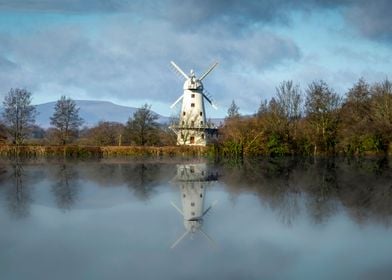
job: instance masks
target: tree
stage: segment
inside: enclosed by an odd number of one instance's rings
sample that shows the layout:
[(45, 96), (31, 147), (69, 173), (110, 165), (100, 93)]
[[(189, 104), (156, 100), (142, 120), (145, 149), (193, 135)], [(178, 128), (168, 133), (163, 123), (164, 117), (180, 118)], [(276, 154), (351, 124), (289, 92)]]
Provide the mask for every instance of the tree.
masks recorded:
[(127, 125), (127, 129), (129, 134), (130, 140), (134, 143), (138, 145), (153, 145), (157, 143), (159, 139), (158, 140), (158, 135), (159, 127), (156, 121), (158, 119), (158, 115), (154, 113), (151, 109), (151, 105), (145, 104), (140, 108), (133, 114), (133, 118), (129, 118)]
[(288, 120), (298, 120), (301, 116), (301, 107), (302, 99), (300, 90), (299, 85), (293, 85), (293, 81), (283, 81), (276, 89), (277, 102), (281, 108), (283, 113)]
[(392, 142), (392, 83), (388, 80), (383, 81), (385, 82), (375, 84), (371, 89), (371, 119), (375, 133), (379, 139), (382, 144), (384, 151), (387, 151), (390, 143)]
[(58, 138), (63, 145), (67, 144), (71, 140), (71, 136), (76, 134), (79, 128), (83, 123), (83, 119), (79, 117), (79, 108), (76, 107), (76, 103), (71, 99), (65, 97), (67, 96), (62, 96), (57, 102), (55, 106), (55, 110), (53, 116), (49, 119), (51, 120), (50, 124), (57, 128)]
[(228, 119), (233, 118), (238, 118), (240, 116), (239, 112), (239, 108), (236, 104), (234, 100), (232, 100), (232, 102), (228, 109), (227, 113), (227, 117)]
[(268, 101), (269, 100), (265, 99), (261, 101), (257, 112), (256, 115), (256, 116), (261, 117), (268, 112)]
[(90, 142), (95, 145), (121, 145), (123, 132), (124, 130), (124, 125), (120, 123), (114, 122), (99, 122), (98, 125), (88, 130), (87, 137)]
[(24, 89), (17, 88), (13, 89), (11, 88), (5, 98), (3, 102), (4, 109), (3, 116), (5, 123), (9, 130), (15, 144), (22, 144), (28, 133), (29, 129), (35, 122), (36, 110), (35, 106), (31, 105), (31, 93)]
[(346, 94), (345, 100), (340, 111), (341, 121), (339, 132), (339, 138), (345, 152), (359, 154), (366, 150), (377, 148), (374, 144), (375, 143), (370, 130), (371, 125), (370, 122), (370, 86), (361, 78)]
[(297, 149), (296, 143), (298, 139), (298, 127), (302, 112), (302, 97), (299, 85), (294, 85), (292, 81), (283, 81), (276, 89), (277, 103), (286, 121), (284, 122), (286, 132), (285, 136), (287, 141), (293, 149)]
[(5, 143), (7, 140), (7, 130), (5, 126), (5, 124), (4, 126), (1, 122), (0, 124), (0, 144), (3, 143)]
[(309, 136), (312, 140), (315, 154), (319, 152), (327, 152), (335, 148), (337, 135), (338, 122), (339, 120), (337, 112), (339, 108), (341, 99), (324, 81), (319, 81), (317, 82), (312, 82), (309, 86), (306, 92), (307, 93), (305, 107), (308, 122), (310, 127)]

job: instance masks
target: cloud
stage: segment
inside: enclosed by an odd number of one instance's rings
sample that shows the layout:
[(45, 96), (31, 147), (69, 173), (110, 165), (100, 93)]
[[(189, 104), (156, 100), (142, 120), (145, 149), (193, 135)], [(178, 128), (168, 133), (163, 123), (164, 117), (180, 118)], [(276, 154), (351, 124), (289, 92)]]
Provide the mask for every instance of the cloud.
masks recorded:
[(232, 29), (245, 28), (255, 23), (271, 23), (288, 24), (293, 11), (305, 10), (309, 11), (314, 9), (335, 7), (351, 1), (325, 0), (296, 0), (292, 1), (282, 0), (247, 0), (243, 1), (233, 0), (217, 0), (213, 1), (205, 0), (194, 1), (190, 0), (164, 0), (160, 1), (142, 0), (44, 0), (37, 1), (20, 0), (0, 0), (0, 10), (27, 11), (36, 11), (66, 13), (136, 13), (140, 16), (152, 19), (163, 19), (181, 29), (196, 29), (203, 25), (207, 25), (214, 22), (219, 22), (225, 24)]
[(290, 25), (293, 13), (299, 12), (306, 13), (327, 9), (338, 10), (343, 13), (347, 23), (365, 37), (376, 40), (392, 41), (392, 18), (390, 14), (392, 2), (388, 0), (376, 0), (370, 2), (366, 0), (295, 0), (291, 1), (283, 0), (247, 0), (243, 1), (233, 0), (201, 0), (197, 1), (189, 0), (164, 0), (160, 1), (142, 0), (44, 0), (37, 1), (19, 0), (0, 0), (0, 11), (32, 11), (66, 13), (89, 14), (93, 13), (108, 14), (126, 13), (135, 15), (141, 19), (149, 20), (154, 19), (169, 23), (178, 30), (187, 31), (195, 31), (215, 23), (223, 25), (230, 31), (237, 33), (245, 32), (261, 25), (269, 24), (278, 25)]
[(356, 63), (359, 61), (368, 63), (370, 65), (380, 64), (387, 63), (391, 63), (392, 59), (389, 55), (384, 55), (376, 52), (372, 52), (369, 50), (356, 50), (341, 46), (339, 46), (332, 50), (331, 54), (339, 55), (343, 58), (346, 59), (352, 63)]
[[(248, 85), (257, 83), (249, 78), (241, 78), (242, 72), (246, 71), (263, 72), (285, 62), (299, 59), (301, 52), (292, 40), (266, 31), (249, 32), (245, 39), (217, 24), (210, 31), (206, 29), (201, 32), (179, 32), (169, 23), (159, 20), (150, 20), (135, 22), (123, 15), (108, 18), (105, 25), (94, 31), (93, 37), (82, 25), (72, 23), (49, 26), (27, 34), (0, 34), (0, 43), (3, 52), (13, 59), (3, 57), (0, 61), (0, 71), (7, 74), (1, 78), (0, 90), (3, 95), (12, 87), (23, 87), (33, 92), (34, 100), (43, 101), (50, 101), (58, 99), (62, 95), (70, 96), (75, 99), (103, 99), (138, 106), (145, 102), (163, 104), (171, 104), (181, 93), (183, 80), (179, 81), (169, 65), (169, 60), (175, 60), (187, 73), (192, 67), (200, 76), (214, 60), (221, 62), (218, 68), (205, 81), (206, 88), (221, 105), (225, 105)], [(254, 90), (247, 90), (250, 95)]]
[(351, 5), (346, 12), (346, 17), (347, 21), (355, 27), (360, 33), (362, 35), (370, 39), (381, 40), (381, 41), (392, 42), (392, 18), (391, 14), (392, 6), (392, 2), (388, 0), (384, 0), (372, 1), (360, 0), (362, 1), (357, 1), (355, 5)]
[[(304, 39), (288, 32), (279, 32), (279, 28), (294, 30), (296, 20), (293, 15), (320, 12), (333, 10), (346, 18), (346, 22), (367, 38), (384, 41), (392, 32), (389, 16), (380, 9), (387, 10), (388, 1), (379, 1), (366, 15), (367, 1), (304, 0), (286, 1), (281, 0), (239, 1), (232, 0), (222, 1), (182, 1), (178, 0), (146, 1), (137, 0), (133, 1), (114, 0), (110, 1), (75, 0), (7, 1), (0, 0), (0, 13), (14, 17), (21, 16), (29, 30), (6, 28), (6, 20), (0, 21), (0, 55), (0, 96), (13, 87), (24, 87), (30, 90), (39, 102), (56, 100), (60, 95), (68, 95), (75, 99), (102, 99), (137, 106), (145, 102), (163, 104), (171, 104), (181, 93), (182, 83), (170, 69), (169, 61), (173, 60), (188, 72), (192, 67), (199, 76), (214, 61), (218, 60), (221, 64), (205, 81), (206, 88), (221, 106), (225, 108), (234, 98), (244, 111), (251, 112), (255, 110), (261, 99), (271, 96), (277, 83), (284, 77), (297, 78), (302, 83), (328, 75), (333, 78), (336, 73), (351, 72), (339, 66), (335, 69), (327, 69), (323, 63), (303, 58), (310, 55), (304, 44), (301, 49), (298, 45)], [(340, 49), (340, 55), (355, 61), (355, 55), (363, 55), (372, 61), (389, 55), (385, 52), (376, 57), (373, 51), (357, 51), (348, 42), (345, 49)], [(322, 42), (313, 42), (309, 42), (324, 47)], [(320, 25), (320, 32), (326, 32), (324, 27)], [(299, 34), (307, 38), (310, 34)]]
[(124, 1), (118, 0), (82, 0), (84, 1), (76, 0), (41, 0), (37, 1), (21, 0), (16, 0), (10, 1), (4, 0), (0, 0), (0, 10), (11, 10), (34, 11), (59, 12), (81, 12), (85, 13), (92, 12), (112, 12), (120, 10), (123, 6)]

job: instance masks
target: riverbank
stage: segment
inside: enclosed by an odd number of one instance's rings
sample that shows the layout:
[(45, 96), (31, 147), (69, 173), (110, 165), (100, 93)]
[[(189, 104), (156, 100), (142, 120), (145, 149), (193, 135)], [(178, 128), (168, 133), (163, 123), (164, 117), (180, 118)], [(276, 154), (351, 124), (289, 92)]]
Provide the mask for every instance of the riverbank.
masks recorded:
[[(239, 159), (244, 158), (273, 157), (285, 157), (298, 156), (313, 157), (312, 155), (286, 154), (278, 156), (269, 154), (253, 154), (239, 153), (235, 151), (229, 151), (217, 145), (205, 146), (118, 146), (99, 146), (77, 145), (68, 145), (64, 146), (54, 145), (0, 145), (0, 156), (7, 157), (13, 156), (32, 157), (58, 157), (81, 158), (89, 158), (98, 157), (98, 158), (127, 156), (136, 157), (208, 157), (231, 158)], [(343, 156), (344, 157), (371, 157), (375, 156), (386, 157), (392, 156), (391, 153), (369, 151), (358, 154), (337, 153), (333, 155), (323, 154), (318, 154), (317, 157)], [(389, 150), (392, 151), (392, 146)]]
[(214, 154), (213, 147), (191, 146), (166, 146), (162, 147), (148, 146), (91, 146), (69, 145), (63, 146), (25, 145), (21, 146), (9, 145), (0, 145), (0, 156), (21, 156), (32, 157), (43, 156), (47, 157), (56, 156), (60, 156), (80, 158), (87, 157), (101, 157), (124, 156), (135, 156), (140, 157), (144, 156), (159, 157), (163, 156), (172, 157), (190, 156), (194, 157), (211, 156)]

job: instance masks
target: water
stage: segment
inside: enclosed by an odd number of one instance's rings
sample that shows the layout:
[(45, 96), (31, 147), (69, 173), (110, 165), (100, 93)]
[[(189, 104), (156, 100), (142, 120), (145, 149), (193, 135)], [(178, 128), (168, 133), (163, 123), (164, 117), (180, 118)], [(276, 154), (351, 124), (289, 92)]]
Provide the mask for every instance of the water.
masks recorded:
[(216, 164), (201, 160), (143, 160), (111, 159), (96, 161), (37, 160), (0, 160), (0, 279), (392, 279), (392, 170), (387, 159), (377, 159), (349, 161), (340, 159), (311, 161), (305, 159), (265, 160), (254, 162)]

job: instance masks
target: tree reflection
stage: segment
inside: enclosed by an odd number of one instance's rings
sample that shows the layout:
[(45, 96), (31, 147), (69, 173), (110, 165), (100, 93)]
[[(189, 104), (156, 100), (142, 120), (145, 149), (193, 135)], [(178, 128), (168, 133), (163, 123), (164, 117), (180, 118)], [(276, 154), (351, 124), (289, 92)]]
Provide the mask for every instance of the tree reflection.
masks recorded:
[(55, 178), (55, 182), (51, 188), (53, 193), (55, 197), (56, 203), (60, 209), (67, 210), (71, 209), (77, 200), (78, 190), (77, 180), (78, 176), (78, 172), (74, 169), (73, 165), (69, 165), (65, 163), (63, 163), (59, 165), (58, 164)]
[(339, 193), (339, 198), (347, 209), (352, 218), (359, 223), (363, 223), (370, 219), (376, 219), (386, 223), (391, 223), (392, 211), (392, 172), (389, 161), (386, 157), (382, 159), (377, 159), (353, 161), (341, 163), (340, 185), (344, 186)]
[(24, 218), (30, 215), (30, 205), (32, 200), (31, 198), (30, 191), (24, 184), (24, 170), (20, 159), (16, 158), (11, 164), (11, 174), (8, 178), (6, 183), (7, 187), (7, 199), (10, 212), (17, 218)]
[(222, 179), (231, 193), (249, 192), (257, 195), (263, 203), (276, 211), (281, 219), (287, 224), (291, 224), (300, 213), (301, 209), (300, 205), (305, 205), (304, 209), (315, 223), (323, 223), (336, 213), (341, 206), (345, 207), (352, 218), (359, 223), (365, 222), (369, 219), (377, 219), (386, 224), (391, 223), (392, 213), (392, 171), (387, 158), (365, 160), (361, 159), (321, 158), (316, 159), (288, 158), (284, 159), (265, 159), (253, 161), (245, 161), (239, 164), (225, 163), (221, 166)]
[(4, 165), (0, 163), (0, 187), (3, 186), (6, 179), (7, 170), (5, 165), (4, 167)]
[[(287, 225), (295, 223), (298, 217), (305, 213), (315, 223), (323, 223), (342, 210), (358, 223), (366, 223), (370, 221), (378, 221), (385, 224), (390, 224), (392, 220), (392, 170), (388, 158), (353, 159), (331, 158), (319, 158), (315, 159), (303, 158), (266, 158), (259, 160), (236, 162), (222, 162), (214, 164), (214, 172), (219, 172), (220, 180), (233, 198), (242, 193), (256, 194), (262, 204), (276, 212), (279, 219)], [(49, 180), (52, 194), (58, 207), (64, 210), (71, 209), (78, 199), (80, 182), (84, 181), (96, 183), (99, 187), (126, 186), (140, 199), (147, 200), (153, 196), (157, 187), (164, 185), (180, 172), (178, 166), (188, 166), (175, 161), (162, 161), (149, 160), (137, 161), (113, 160), (102, 162), (74, 162), (34, 160), (28, 162), (16, 157), (13, 161), (3, 160), (0, 164), (0, 194), (5, 198), (10, 212), (17, 217), (25, 217), (29, 215), (32, 201), (32, 187), (42, 179)], [(194, 168), (193, 174), (189, 166), (180, 171), (192, 177), (199, 172), (202, 176), (215, 176), (211, 171), (211, 163), (205, 170)], [(183, 188), (188, 188), (185, 179)]]
[(162, 165), (151, 163), (145, 163), (143, 162), (141, 163), (122, 165), (122, 173), (129, 189), (133, 191), (137, 197), (143, 200), (148, 200), (154, 192), (155, 187), (161, 184), (160, 176)]
[(300, 213), (300, 201), (301, 197), (294, 168), (298, 163), (296, 159), (277, 159), (272, 158), (262, 160), (246, 161), (234, 164), (230, 163), (229, 165), (223, 164), (219, 172), (222, 174), (222, 179), (228, 187), (231, 193), (249, 192), (259, 196), (263, 203), (267, 205), (272, 209), (277, 211), (281, 220), (286, 224), (291, 225), (296, 218)]
[(307, 182), (303, 186), (303, 190), (308, 194), (309, 198), (307, 201), (308, 213), (315, 223), (321, 223), (333, 215), (337, 210), (336, 200), (333, 198), (337, 198), (339, 189), (337, 178), (337, 168), (335, 158), (329, 158), (327, 159), (320, 159), (310, 166), (306, 173), (310, 174), (304, 174), (304, 178)]

